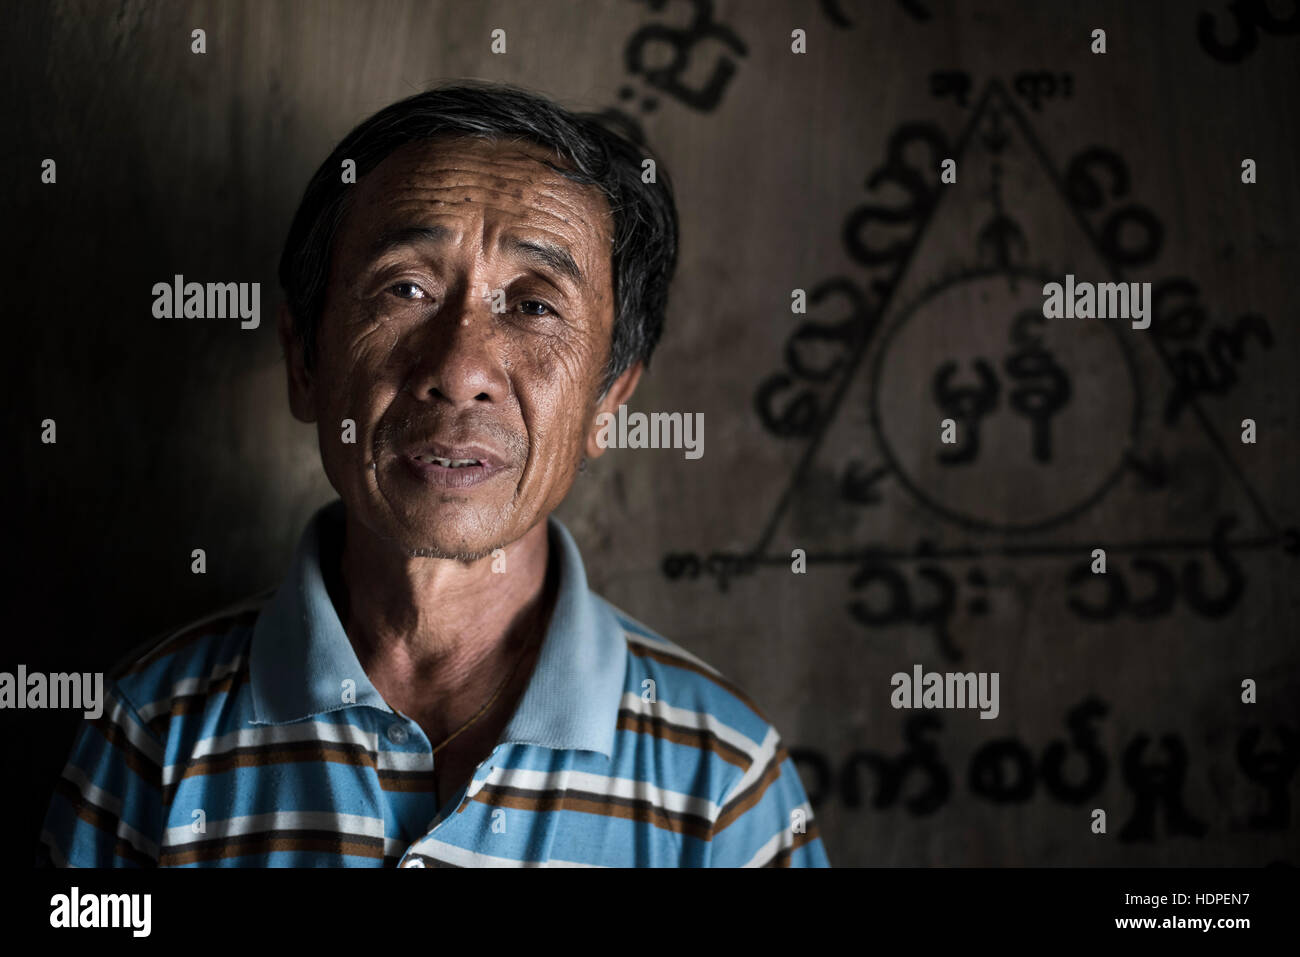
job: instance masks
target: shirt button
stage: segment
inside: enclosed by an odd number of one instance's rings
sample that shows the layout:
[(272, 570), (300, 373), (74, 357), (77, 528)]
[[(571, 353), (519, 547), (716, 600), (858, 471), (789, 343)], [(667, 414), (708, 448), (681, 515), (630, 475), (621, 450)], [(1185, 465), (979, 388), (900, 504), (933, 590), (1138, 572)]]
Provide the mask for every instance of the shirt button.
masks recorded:
[(400, 745), (406, 742), (408, 737), (408, 732), (406, 727), (402, 724), (398, 723), (394, 723), (387, 728), (387, 736), (391, 743), (396, 745)]
[(422, 868), (426, 866), (420, 858), (411, 858), (406, 861), (402, 866), (408, 868), (418, 867)]

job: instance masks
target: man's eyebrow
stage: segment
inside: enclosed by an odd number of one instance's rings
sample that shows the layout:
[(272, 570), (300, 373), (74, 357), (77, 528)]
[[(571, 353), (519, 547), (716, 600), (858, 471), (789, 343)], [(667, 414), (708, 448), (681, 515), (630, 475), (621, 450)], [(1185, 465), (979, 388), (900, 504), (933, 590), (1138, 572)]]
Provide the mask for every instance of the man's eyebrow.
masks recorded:
[(579, 285), (583, 285), (584, 279), (580, 270), (570, 253), (560, 246), (516, 238), (503, 239), (501, 245), (508, 250), (522, 254), (527, 259), (549, 268)]
[(452, 230), (444, 226), (430, 225), (418, 225), (395, 228), (384, 233), (369, 248), (369, 258), (373, 260), (396, 248), (409, 245), (445, 243), (453, 238)]

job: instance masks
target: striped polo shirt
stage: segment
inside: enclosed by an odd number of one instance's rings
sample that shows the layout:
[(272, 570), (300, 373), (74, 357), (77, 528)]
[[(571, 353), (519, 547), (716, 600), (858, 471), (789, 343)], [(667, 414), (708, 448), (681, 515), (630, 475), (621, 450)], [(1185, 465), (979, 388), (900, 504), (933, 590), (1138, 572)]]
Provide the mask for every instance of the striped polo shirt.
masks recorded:
[(560, 566), (557, 598), (535, 668), (500, 741), (460, 791), (440, 807), (427, 783), (434, 764), (431, 743), (416, 722), (389, 707), (367, 678), (338, 617), (321, 574), (321, 524), (344, 520), (338, 499), (312, 516), (281, 587), (180, 631), (130, 659), (108, 676), (103, 715), (82, 725), (48, 810), (41, 838), (42, 863), (60, 866), (606, 866), (830, 866), (802, 784), (778, 733), (748, 698), (707, 664), (643, 626), (589, 590), (578, 547), (561, 521), (548, 518), (549, 557)]

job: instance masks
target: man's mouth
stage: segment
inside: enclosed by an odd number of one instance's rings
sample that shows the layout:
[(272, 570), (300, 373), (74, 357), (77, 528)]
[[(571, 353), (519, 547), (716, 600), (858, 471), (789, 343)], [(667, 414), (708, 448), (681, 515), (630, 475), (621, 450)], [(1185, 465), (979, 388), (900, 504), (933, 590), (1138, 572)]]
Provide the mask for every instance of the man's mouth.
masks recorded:
[(460, 468), (476, 466), (483, 464), (480, 459), (452, 459), (426, 454), (417, 454), (412, 457), (417, 461), (429, 464), (435, 464), (447, 468)]
[(467, 445), (459, 447), (436, 442), (419, 442), (408, 448), (401, 457), (406, 463), (410, 475), (425, 485), (440, 488), (467, 488), (489, 478), (505, 469), (506, 463), (502, 456), (485, 447)]

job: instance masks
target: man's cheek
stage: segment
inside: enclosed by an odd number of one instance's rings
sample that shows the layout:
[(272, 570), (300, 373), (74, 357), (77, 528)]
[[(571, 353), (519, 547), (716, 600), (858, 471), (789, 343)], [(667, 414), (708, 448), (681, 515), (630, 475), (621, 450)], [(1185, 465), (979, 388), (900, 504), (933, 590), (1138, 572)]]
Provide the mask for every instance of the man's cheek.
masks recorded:
[(375, 397), (380, 390), (378, 378), (376, 374), (358, 364), (350, 364), (347, 368), (341, 369), (333, 380), (327, 401), (330, 407), (329, 414), (337, 426), (342, 427), (343, 419), (350, 419), (357, 424), (358, 429), (369, 420), (369, 410), (375, 403)]
[(582, 380), (589, 362), (588, 350), (580, 332), (569, 335), (534, 335), (520, 342), (512, 343), (511, 348), (504, 351), (503, 358), (509, 362), (515, 373), (549, 388), (562, 387)]

